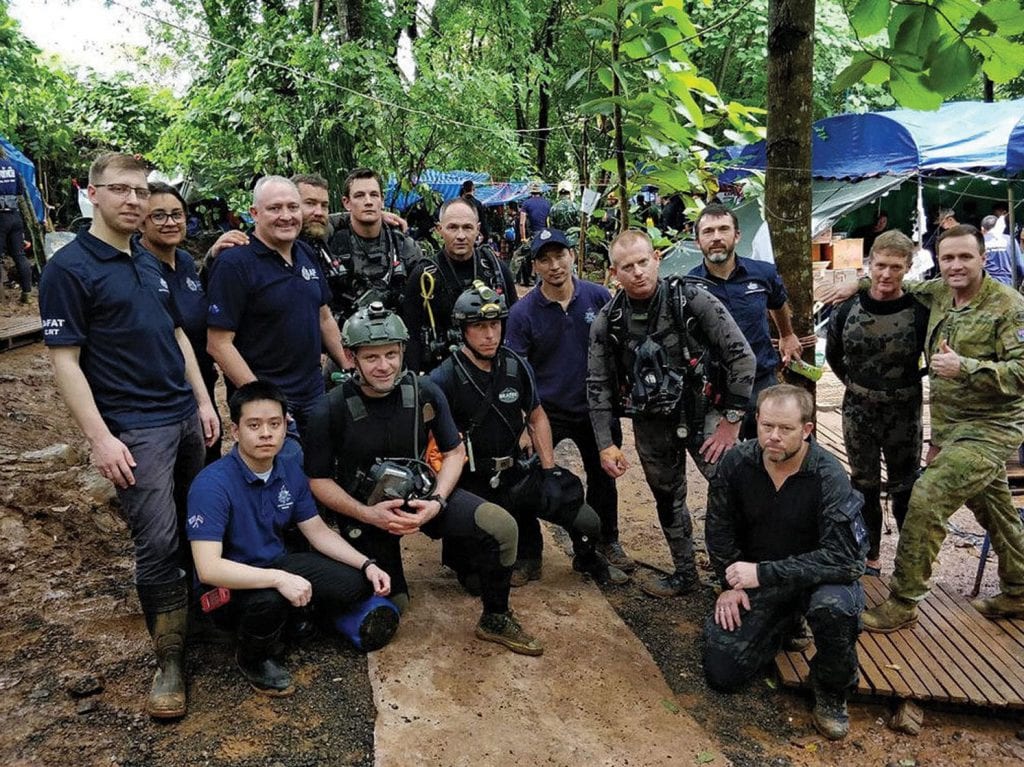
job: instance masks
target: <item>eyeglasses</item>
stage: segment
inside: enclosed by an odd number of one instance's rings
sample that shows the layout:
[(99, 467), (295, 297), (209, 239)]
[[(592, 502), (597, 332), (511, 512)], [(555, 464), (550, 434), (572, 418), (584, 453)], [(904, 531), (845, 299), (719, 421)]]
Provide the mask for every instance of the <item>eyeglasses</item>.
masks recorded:
[(175, 223), (180, 223), (186, 220), (185, 212), (181, 210), (176, 210), (170, 213), (162, 210), (153, 211), (149, 216), (153, 223), (160, 225), (169, 220)]
[(127, 199), (133, 191), (139, 200), (148, 200), (151, 194), (147, 187), (135, 187), (125, 184), (114, 183), (112, 184), (93, 184), (92, 186), (96, 188), (106, 187), (110, 193), (123, 199)]

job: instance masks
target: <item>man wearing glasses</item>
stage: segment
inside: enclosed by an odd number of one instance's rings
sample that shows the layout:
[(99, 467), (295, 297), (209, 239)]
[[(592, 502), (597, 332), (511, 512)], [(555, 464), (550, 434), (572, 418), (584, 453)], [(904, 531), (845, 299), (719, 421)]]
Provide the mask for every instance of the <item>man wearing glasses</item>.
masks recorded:
[(90, 445), (93, 465), (114, 484), (135, 545), (137, 592), (156, 651), (158, 666), (146, 707), (151, 716), (162, 719), (182, 717), (186, 712), (183, 656), (188, 598), (179, 525), (184, 520), (186, 495), (192, 479), (203, 466), (204, 444), (212, 444), (219, 436), (219, 423), (160, 266), (154, 256), (130, 241), (147, 214), (150, 196), (143, 162), (129, 155), (110, 153), (99, 156), (90, 169), (88, 195), (95, 211), (92, 226), (54, 256), (43, 272), (40, 287), (40, 313), (59, 391)]

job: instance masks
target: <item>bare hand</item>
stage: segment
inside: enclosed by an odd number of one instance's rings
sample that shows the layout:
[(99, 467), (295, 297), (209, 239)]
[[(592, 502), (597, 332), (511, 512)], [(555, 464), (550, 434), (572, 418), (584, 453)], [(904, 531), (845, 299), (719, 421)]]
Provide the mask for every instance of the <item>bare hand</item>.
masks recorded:
[(407, 233), (409, 228), (408, 221), (394, 213), (387, 211), (382, 211), (381, 215), (381, 219), (383, 223), (389, 226), (399, 228), (403, 233)]
[(802, 351), (802, 346), (800, 340), (794, 333), (779, 339), (779, 349), (781, 356), (783, 366), (787, 366), (791, 359), (800, 358)]
[(368, 522), (383, 530), (391, 532), (391, 525), (403, 522), (399, 510), (404, 504), (403, 499), (394, 499), (380, 502), (368, 508)]
[(372, 586), (375, 594), (379, 596), (386, 596), (390, 593), (391, 585), (390, 576), (383, 570), (375, 564), (366, 568), (365, 574)]
[(852, 281), (846, 283), (838, 284), (827, 287), (820, 292), (820, 300), (826, 304), (839, 304), (856, 294), (859, 288), (857, 281)]
[(601, 466), (607, 474), (613, 478), (617, 478), (623, 475), (630, 467), (629, 463), (619, 447), (613, 445), (600, 451)]
[(716, 601), (714, 618), (717, 625), (728, 631), (734, 631), (742, 624), (741, 618), (740, 607), (747, 611), (751, 610), (749, 598), (745, 591), (741, 589), (734, 589), (721, 593)]
[(136, 467), (136, 462), (125, 444), (109, 433), (92, 444), (92, 452), (91, 461), (103, 477), (109, 480), (119, 488), (124, 489), (135, 484), (134, 475), (132, 469)]
[(528, 456), (532, 456), (534, 451), (532, 438), (528, 430), (524, 429), (519, 439), (519, 449)]
[(759, 581), (757, 571), (757, 564), (750, 562), (735, 562), (728, 566), (725, 573), (727, 582), (734, 589), (747, 589), (759, 587)]
[(708, 464), (714, 464), (731, 448), (736, 444), (741, 426), (741, 422), (731, 424), (723, 418), (715, 430), (704, 442), (699, 451), (701, 455)]
[(248, 235), (240, 230), (231, 230), (221, 235), (214, 243), (209, 250), (209, 254), (212, 259), (224, 250), (232, 247), (248, 245), (250, 241)]
[(312, 587), (309, 581), (302, 577), (285, 571), (279, 571), (278, 581), (276, 587), (280, 594), (296, 607), (306, 606), (312, 597)]
[(959, 355), (950, 348), (946, 339), (941, 339), (939, 351), (931, 356), (930, 363), (930, 373), (939, 377), (952, 379), (957, 377), (960, 373), (961, 365), (961, 359)]
[(426, 524), (440, 513), (441, 504), (434, 500), (418, 499), (408, 502), (408, 507), (413, 511), (396, 510), (396, 516), (400, 518), (389, 525), (388, 531), (399, 535), (404, 535), (417, 532)]
[(211, 447), (216, 442), (220, 435), (221, 429), (221, 424), (217, 413), (212, 405), (199, 406), (199, 414), (200, 424), (204, 438), (205, 447)]

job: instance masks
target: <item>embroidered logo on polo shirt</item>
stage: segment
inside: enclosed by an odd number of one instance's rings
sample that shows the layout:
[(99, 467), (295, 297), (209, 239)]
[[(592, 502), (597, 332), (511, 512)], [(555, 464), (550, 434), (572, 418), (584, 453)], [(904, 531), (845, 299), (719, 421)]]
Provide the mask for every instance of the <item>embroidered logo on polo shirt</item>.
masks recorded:
[(190, 291), (195, 292), (200, 292), (200, 284), (195, 280), (190, 277), (186, 278), (186, 285)]
[(584, 315), (584, 320), (588, 325), (592, 323), (596, 317), (596, 312), (592, 309), (588, 309)]
[(302, 277), (307, 281), (318, 280), (317, 270), (313, 268), (309, 267), (302, 267), (301, 272)]
[(513, 388), (510, 387), (503, 390), (498, 394), (498, 398), (502, 403), (509, 404), (516, 402), (519, 398), (519, 393)]
[(292, 495), (286, 486), (282, 486), (277, 498), (277, 505), (280, 510), (285, 511), (290, 510), (294, 503)]
[(65, 322), (65, 319), (50, 318), (42, 319), (42, 328), (43, 326), (45, 336), (54, 336), (59, 334)]
[(751, 291), (759, 289), (759, 284), (755, 282), (748, 282), (746, 287), (748, 291)]
[(192, 529), (198, 528), (205, 522), (203, 515), (196, 514), (188, 517), (188, 524)]
[(167, 282), (161, 277), (159, 280), (160, 287), (158, 292), (165, 293), (170, 293), (170, 291)]
[(219, 305), (215, 304), (210, 304), (208, 310), (209, 314), (214, 315), (218, 314), (221, 311)]

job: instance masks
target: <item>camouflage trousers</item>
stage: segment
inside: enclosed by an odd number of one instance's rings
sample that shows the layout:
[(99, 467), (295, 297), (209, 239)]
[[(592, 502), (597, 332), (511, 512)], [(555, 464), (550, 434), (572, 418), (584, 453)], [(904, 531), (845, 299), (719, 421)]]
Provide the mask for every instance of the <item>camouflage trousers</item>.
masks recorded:
[[(694, 562), (694, 549), (692, 535), (692, 519), (686, 503), (687, 486), (686, 471), (686, 457), (687, 451), (702, 474), (709, 480), (713, 475), (717, 465), (707, 464), (698, 451), (704, 438), (696, 434), (681, 439), (677, 434), (677, 424), (670, 419), (644, 418), (636, 417), (633, 422), (635, 444), (646, 479), (654, 497), (658, 518), (668, 545), (676, 571), (681, 572), (692, 570)], [(717, 426), (721, 416), (713, 410), (705, 420), (704, 435), (710, 435)]]
[(787, 585), (770, 586), (747, 590), (751, 605), (750, 611), (741, 613), (741, 626), (730, 632), (717, 625), (713, 615), (707, 618), (704, 629), (705, 645), (702, 663), (710, 687), (728, 692), (741, 688), (775, 657), (800, 615), (804, 615), (813, 633), (816, 651), (810, 663), (811, 680), (814, 688), (843, 693), (854, 687), (858, 679), (856, 642), (860, 629), (860, 614), (864, 607), (864, 593), (859, 581), (851, 584), (825, 584), (800, 590)]
[(1005, 466), (1005, 456), (992, 444), (975, 440), (958, 440), (943, 446), (913, 487), (908, 514), (900, 534), (893, 576), (889, 585), (893, 594), (904, 599), (920, 601), (927, 595), (932, 568), (947, 533), (946, 521), (965, 503), (989, 534), (992, 546), (998, 557), (998, 572), (1001, 590), (1008, 595), (1024, 597), (1024, 525), (1011, 500)]
[(851, 469), (851, 483), (864, 497), (863, 514), (869, 541), (868, 560), (878, 559), (882, 527), (881, 484), (881, 459), (884, 454), (887, 471), (886, 487), (897, 505), (897, 522), (901, 527), (909, 493), (919, 473), (922, 444), (921, 396), (893, 400), (859, 393), (847, 388), (842, 407), (844, 441)]

